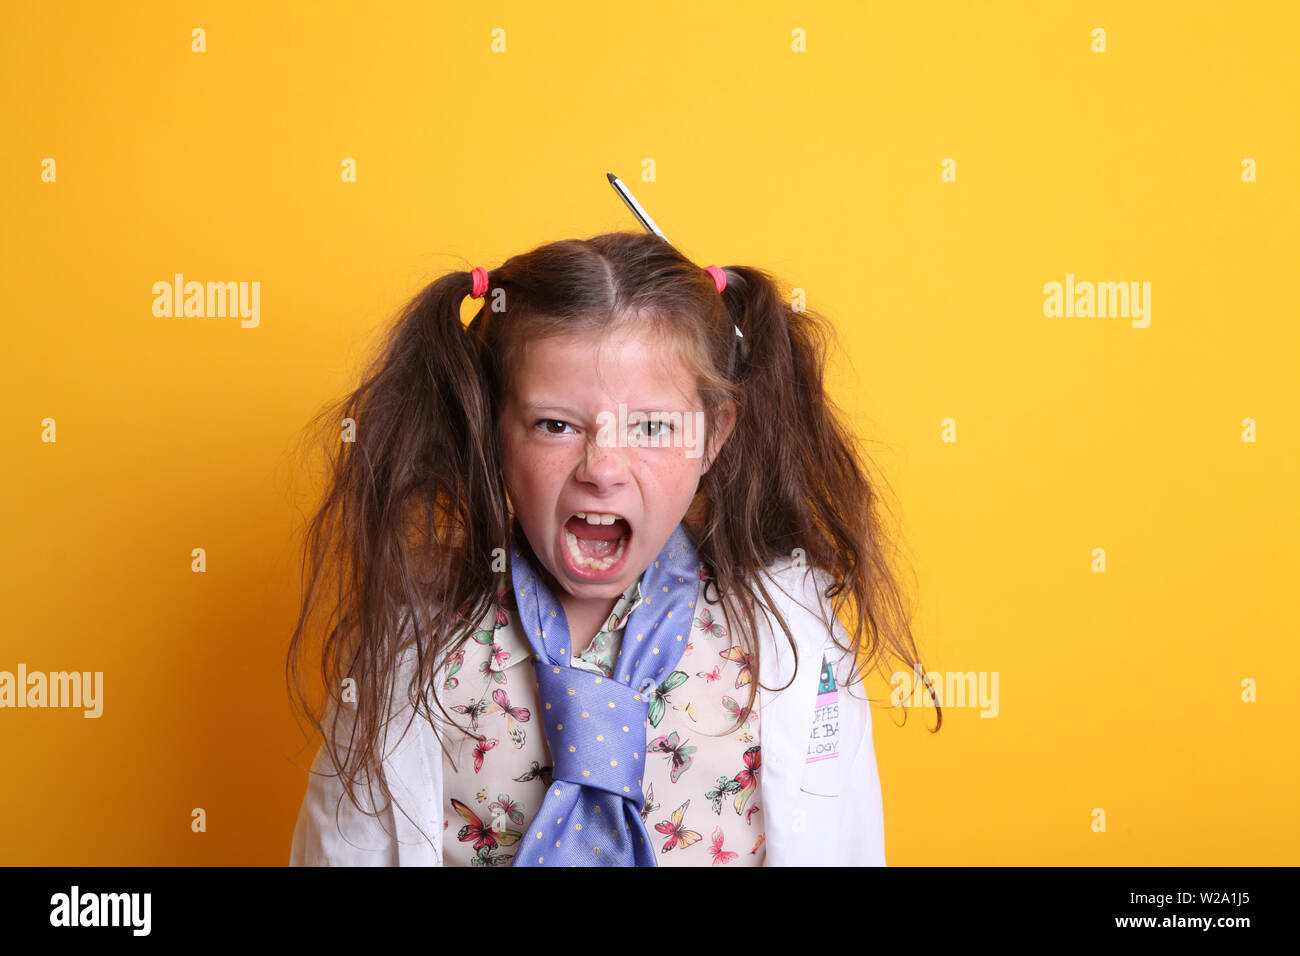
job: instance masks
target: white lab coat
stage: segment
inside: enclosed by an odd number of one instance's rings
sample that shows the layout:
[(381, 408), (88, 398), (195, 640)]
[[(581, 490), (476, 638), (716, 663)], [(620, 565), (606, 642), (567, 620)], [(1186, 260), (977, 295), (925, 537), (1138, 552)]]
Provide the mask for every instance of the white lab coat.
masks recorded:
[[(792, 650), (782, 631), (760, 613), (760, 745), (759, 798), (765, 821), (765, 866), (885, 865), (882, 798), (874, 749), (870, 708), (860, 683), (846, 689), (852, 659), (831, 644), (829, 603), (819, 596), (831, 580), (825, 572), (801, 567), (787, 560), (768, 571), (785, 616), (798, 645), (798, 672), (791, 686), (775, 693), (762, 688), (783, 688), (796, 668)], [(384, 773), (400, 809), (387, 805), (376, 817), (360, 813), (344, 793), (322, 748), (318, 751), (293, 835), (290, 866), (441, 866), (443, 833), (443, 752), (430, 724), (418, 715), (384, 762)], [(836, 671), (839, 711), (839, 756), (832, 760), (805, 764), (817, 697), (823, 651)], [(816, 794), (801, 789), (806, 769), (816, 767)], [(410, 716), (410, 704), (403, 699), (406, 708), (391, 724), (400, 733)], [(837, 619), (832, 623), (842, 642), (848, 643)], [(444, 718), (435, 706), (431, 711), (440, 725)], [(363, 786), (358, 798), (370, 809)]]

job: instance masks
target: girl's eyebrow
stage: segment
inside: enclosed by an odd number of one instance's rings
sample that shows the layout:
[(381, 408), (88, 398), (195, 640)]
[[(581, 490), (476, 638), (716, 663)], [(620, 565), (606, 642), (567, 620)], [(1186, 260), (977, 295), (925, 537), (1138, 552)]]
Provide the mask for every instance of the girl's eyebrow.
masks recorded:
[[(692, 410), (670, 403), (643, 402), (639, 403), (625, 403), (629, 414), (635, 411), (652, 412), (664, 412), (669, 413), (676, 412), (684, 414)], [(525, 412), (553, 411), (578, 417), (583, 414), (576, 409), (562, 404), (543, 401), (531, 401), (522, 406)], [(606, 410), (616, 412), (617, 406)]]
[(577, 410), (562, 404), (543, 401), (534, 401), (523, 405), (525, 412), (554, 411), (576, 416), (580, 414)]

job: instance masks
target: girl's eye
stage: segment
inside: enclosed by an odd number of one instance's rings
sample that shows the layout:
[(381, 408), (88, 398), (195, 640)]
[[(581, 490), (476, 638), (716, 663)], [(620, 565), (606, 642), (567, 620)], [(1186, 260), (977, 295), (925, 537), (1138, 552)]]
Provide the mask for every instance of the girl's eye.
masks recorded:
[[(534, 423), (534, 427), (540, 427), (545, 433), (554, 435), (559, 434), (564, 434), (563, 429), (567, 427), (567, 423), (560, 420), (549, 420), (543, 419)], [(560, 431), (553, 431), (549, 429), (549, 425), (557, 425), (561, 426)]]
[(662, 436), (666, 430), (671, 433), (675, 428), (670, 421), (652, 420), (639, 422), (639, 426), (648, 426), (656, 430), (649, 432), (642, 432), (643, 437), (652, 438)]

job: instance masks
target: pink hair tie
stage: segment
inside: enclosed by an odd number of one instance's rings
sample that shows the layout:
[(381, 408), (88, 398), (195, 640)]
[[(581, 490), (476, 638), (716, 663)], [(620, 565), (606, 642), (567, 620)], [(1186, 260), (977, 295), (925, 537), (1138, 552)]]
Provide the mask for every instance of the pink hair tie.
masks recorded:
[(473, 286), (471, 294), (472, 298), (478, 298), (484, 295), (488, 288), (489, 283), (487, 270), (481, 267), (475, 267), (472, 271)]
[(715, 265), (710, 265), (704, 268), (713, 278), (716, 288), (719, 293), (723, 292), (726, 286), (726, 276), (724, 271)]

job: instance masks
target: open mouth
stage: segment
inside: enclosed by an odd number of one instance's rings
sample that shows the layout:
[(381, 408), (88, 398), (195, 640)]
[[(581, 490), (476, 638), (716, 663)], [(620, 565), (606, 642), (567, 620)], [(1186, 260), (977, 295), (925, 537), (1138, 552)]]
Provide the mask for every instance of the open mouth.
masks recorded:
[(612, 513), (578, 512), (564, 523), (564, 535), (567, 555), (575, 570), (598, 573), (609, 571), (622, 563), (631, 535), (631, 526), (622, 516)]

